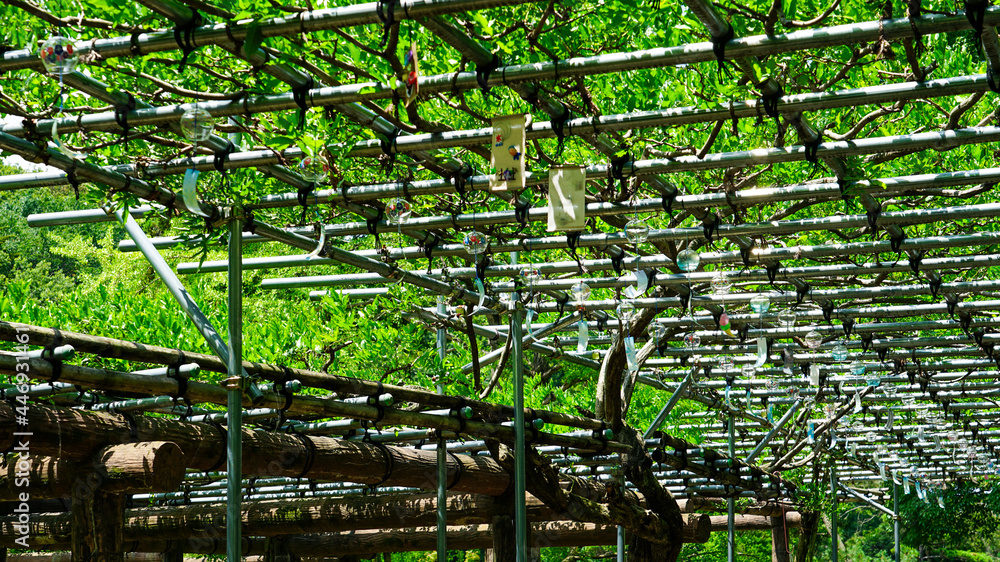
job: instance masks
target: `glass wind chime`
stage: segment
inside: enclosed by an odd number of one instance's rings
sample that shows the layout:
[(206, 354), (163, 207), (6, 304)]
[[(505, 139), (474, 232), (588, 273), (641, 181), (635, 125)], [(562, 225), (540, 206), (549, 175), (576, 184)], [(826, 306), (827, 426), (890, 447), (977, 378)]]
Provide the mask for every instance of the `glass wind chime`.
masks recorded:
[(482, 307), (485, 301), (486, 293), (484, 283), (480, 277), (478, 264), (483, 259), (483, 255), (487, 248), (489, 243), (489, 237), (483, 233), (475, 230), (470, 232), (465, 233), (463, 237), (463, 244), (467, 252), (473, 256), (475, 273), (474, 285), (479, 293), (480, 297), (477, 307)]
[[(696, 351), (701, 344), (701, 338), (697, 333), (698, 326), (693, 315), (693, 305), (694, 295), (691, 274), (697, 270), (700, 264), (700, 253), (687, 246), (677, 254), (675, 261), (678, 268), (686, 274), (688, 283), (688, 302), (687, 317), (692, 326), (691, 331), (684, 335), (683, 343), (691, 353), (693, 359), (691, 369), (691, 376), (693, 381), (699, 368)], [(727, 389), (726, 398), (728, 403), (729, 394)]]
[[(540, 270), (534, 267), (534, 265), (530, 265), (520, 269), (519, 274), (521, 285), (527, 289), (529, 293), (529, 298), (535, 295), (536, 289), (542, 278)], [(526, 330), (530, 337), (534, 338), (533, 327), (533, 321), (537, 313), (536, 310), (529, 305), (526, 311), (525, 318), (525, 322)], [(536, 297), (539, 304), (541, 298), (540, 294)]]
[[(758, 369), (763, 366), (767, 359), (767, 341), (765, 336), (762, 335), (757, 337), (756, 341), (757, 345), (757, 355), (753, 362), (745, 364), (741, 370), (743, 377), (748, 380), (748, 387), (747, 400), (749, 405), (750, 394), (750, 390), (756, 378), (756, 374)], [(763, 332), (763, 316), (770, 308), (771, 303), (769, 297), (764, 294), (758, 294), (750, 299), (750, 306), (752, 311), (758, 315), (759, 323), (759, 329)], [(729, 390), (727, 386), (727, 394)]]
[[(719, 296), (728, 294), (732, 288), (733, 284), (728, 274), (721, 270), (717, 270), (710, 281), (710, 288), (713, 294)], [(728, 379), (730, 377), (735, 365), (733, 357), (729, 355), (723, 355), (718, 361), (717, 366), (720, 370), (720, 374)], [(719, 327), (722, 332), (731, 337), (735, 337), (728, 314), (724, 306), (719, 318)]]
[[(625, 296), (629, 298), (620, 302), (616, 310), (620, 324), (620, 328), (624, 336), (624, 342), (628, 372), (633, 373), (638, 371), (639, 367), (634, 338), (628, 332), (628, 327), (634, 317), (636, 308), (632, 300), (645, 293), (648, 287), (648, 276), (640, 269), (640, 262), (639, 245), (648, 239), (649, 231), (648, 224), (643, 219), (633, 218), (625, 226), (625, 235), (627, 240), (634, 245), (636, 256), (635, 267), (636, 285), (630, 285), (624, 290)], [(650, 325), (656, 325), (655, 321)]]
[(59, 77), (58, 111), (52, 121), (51, 136), (56, 147), (60, 152), (72, 159), (83, 159), (83, 155), (72, 150), (62, 142), (59, 136), (57, 124), (58, 116), (62, 115), (66, 98), (66, 94), (63, 76), (74, 73), (79, 61), (79, 55), (74, 40), (60, 35), (55, 35), (48, 38), (41, 46), (39, 53), (43, 65), (48, 73)]
[[(195, 105), (191, 108), (186, 110), (182, 115), (179, 125), (182, 135), (196, 146), (200, 143), (207, 141), (212, 135), (214, 128), (214, 121), (212, 115), (207, 111)], [(200, 173), (193, 165), (193, 151), (189, 162), (190, 166), (185, 172), (182, 183), (182, 198), (187, 208), (193, 213), (202, 217), (208, 216), (200, 207), (197, 192), (197, 184)]]

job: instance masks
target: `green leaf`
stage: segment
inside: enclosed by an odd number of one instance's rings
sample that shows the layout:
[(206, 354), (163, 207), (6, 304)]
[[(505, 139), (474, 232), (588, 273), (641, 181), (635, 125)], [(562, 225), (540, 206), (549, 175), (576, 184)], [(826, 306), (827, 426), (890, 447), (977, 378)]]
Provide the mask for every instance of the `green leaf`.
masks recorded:
[(794, 19), (795, 15), (797, 12), (797, 8), (798, 0), (790, 0), (786, 7), (786, 18), (790, 19)]
[(263, 41), (263, 36), (259, 25), (256, 21), (248, 26), (246, 35), (244, 39), (243, 49), (244, 53), (251, 54), (259, 49)]
[(267, 143), (269, 147), (278, 149), (285, 148), (294, 144), (295, 144), (295, 139), (289, 137), (283, 136), (277, 136), (275, 137), (271, 137)]

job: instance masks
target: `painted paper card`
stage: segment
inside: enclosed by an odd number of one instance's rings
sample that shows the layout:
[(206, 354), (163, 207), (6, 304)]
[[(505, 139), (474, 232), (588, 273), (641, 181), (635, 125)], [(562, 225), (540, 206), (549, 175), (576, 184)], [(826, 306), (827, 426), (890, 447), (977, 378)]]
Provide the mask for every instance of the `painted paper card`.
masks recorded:
[(490, 176), (490, 191), (504, 191), (510, 189), (523, 189), (525, 185), (524, 173), (525, 169), (525, 160), (523, 156), (525, 148), (525, 133), (527, 118), (525, 114), (520, 114), (494, 118), (492, 122), (493, 128), (491, 159), (492, 172)]
[(404, 57), (404, 74), (402, 80), (404, 88), (404, 106), (408, 107), (417, 97), (418, 93), (419, 68), (416, 43), (412, 43), (410, 48), (406, 53)]
[(585, 168), (577, 166), (556, 166), (549, 169), (548, 216), (548, 225), (547, 230), (551, 232), (559, 230), (580, 230), (585, 227), (586, 217), (585, 185), (586, 177)]

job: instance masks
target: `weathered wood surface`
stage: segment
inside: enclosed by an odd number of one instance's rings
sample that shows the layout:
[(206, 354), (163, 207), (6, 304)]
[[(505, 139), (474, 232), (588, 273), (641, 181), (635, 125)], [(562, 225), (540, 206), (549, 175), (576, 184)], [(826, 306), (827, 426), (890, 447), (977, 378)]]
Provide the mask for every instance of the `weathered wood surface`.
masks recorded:
[(16, 453), (0, 456), (0, 501), (16, 501), (22, 493), (27, 493), (32, 500), (59, 498), (75, 495), (88, 495), (97, 490), (110, 493), (168, 492), (177, 489), (185, 475), (184, 456), (179, 446), (171, 442), (156, 441), (131, 444), (113, 445), (98, 451), (90, 461), (74, 461), (35, 453), (25, 460)]
[[(331, 552), (363, 556), (383, 552), (429, 551), (436, 548), (436, 528), (414, 528), (408, 529), (373, 531), (359, 531), (337, 534), (320, 534), (289, 538), (287, 542), (290, 553), (300, 557), (316, 557)], [(604, 546), (617, 544), (617, 527), (586, 523), (562, 521), (532, 523), (528, 547), (532, 548), (586, 546)], [(458, 527), (448, 526), (448, 548), (458, 550), (493, 548), (495, 553), (508, 550), (494, 548), (495, 529), (488, 525), (471, 525)], [(690, 518), (685, 526), (685, 538), (691, 537), (691, 542), (708, 542), (710, 525), (707, 516), (695, 515)], [(497, 557), (497, 562), (504, 559)], [(510, 544), (514, 542), (511, 535)]]
[[(771, 530), (772, 526), (771, 517), (754, 515), (745, 515), (737, 514), (734, 519), (737, 530), (741, 531), (754, 530)], [(727, 516), (711, 516), (711, 522), (712, 532), (723, 531), (727, 530), (728, 524), (728, 520)], [(789, 528), (796, 527), (800, 527), (802, 523), (802, 516), (797, 512), (790, 512), (786, 514), (786, 523)]]
[[(386, 495), (291, 499), (244, 502), (242, 533), (247, 537), (260, 537), (373, 531), (373, 536), (393, 534), (393, 530), (427, 527), (429, 540), (434, 541), (433, 527), (436, 523), (436, 496), (419, 496), (399, 494)], [(143, 545), (162, 545), (164, 541), (185, 541), (212, 540), (225, 537), (225, 506), (221, 504), (206, 505), (168, 506), (124, 510), (123, 539), (127, 545), (135, 541), (130, 550), (140, 550)], [(448, 522), (450, 526), (488, 525), (493, 522), (497, 511), (496, 498), (478, 495), (454, 494), (448, 497)], [(32, 547), (52, 549), (71, 543), (70, 513), (56, 514), (34, 514), (32, 518)], [(576, 529), (569, 523), (534, 497), (528, 497), (528, 517), (533, 523), (558, 522), (539, 536), (551, 538), (559, 528)], [(685, 541), (705, 542), (711, 527), (710, 516), (699, 514), (686, 514), (684, 526)], [(17, 519), (3, 516), (0, 520), (0, 546), (12, 546), (14, 537), (10, 527)], [(289, 537), (287, 544), (290, 553), (297, 555), (295, 537)], [(492, 546), (492, 533), (485, 533), (481, 536), (486, 548)]]
[[(355, 496), (273, 500), (244, 502), (242, 508), (243, 517), (242, 532), (244, 536), (276, 536), (311, 533), (326, 533), (356, 530), (427, 526), (436, 524), (436, 497), (410, 494), (381, 494), (377, 496)], [(164, 506), (126, 510), (123, 540), (130, 541), (161, 540), (179, 540), (225, 534), (226, 508), (224, 504)], [(448, 496), (448, 523), (453, 524), (484, 524), (492, 521), (494, 506), (493, 497), (479, 495), (460, 494)], [(32, 517), (32, 532), (38, 545), (70, 542), (70, 514), (39, 514)], [(12, 517), (0, 518), (0, 546), (13, 546), (12, 526), (17, 520)], [(553, 520), (556, 515), (534, 500), (529, 507), (529, 516), (534, 520)]]
[[(436, 452), (323, 437), (301, 437), (283, 433), (255, 431), (243, 428), (243, 472), (245, 477), (301, 476), (313, 479), (436, 489)], [(107, 445), (126, 443), (132, 440), (130, 422), (124, 415), (33, 404), (28, 409), (28, 424), (34, 435), (29, 439), (32, 455), (59, 455), (60, 459), (85, 460)], [(202, 470), (224, 469), (226, 445), (225, 430), (211, 424), (134, 415), (135, 430), (139, 441), (167, 441), (178, 444), (184, 454), (184, 467)], [(499, 495), (512, 486), (510, 476), (489, 457), (456, 454), (447, 456), (450, 490)], [(9, 449), (16, 441), (13, 433), (15, 412), (8, 403), (0, 403), (0, 450)]]
[[(392, 553), (416, 551), (430, 551), (436, 549), (436, 527), (416, 527), (415, 528), (344, 531), (340, 533), (326, 533), (291, 535), (283, 538), (284, 548), (288, 554), (302, 558), (318, 558), (330, 554), (364, 556), (383, 552)], [(616, 541), (616, 527), (568, 521), (532, 522), (529, 543), (530, 548), (615, 545)], [(146, 540), (125, 542), (125, 548), (132, 552), (162, 553), (169, 549), (178, 547), (188, 554), (207, 554), (225, 551), (224, 539), (211, 540), (192, 538), (182, 541)], [(489, 524), (471, 525), (450, 525), (447, 529), (448, 547), (455, 550), (493, 548), (495, 531)], [(686, 542), (706, 542), (710, 535), (709, 517), (705, 515), (690, 515), (686, 520), (684, 535)], [(259, 554), (267, 549), (267, 539), (259, 537), (244, 538), (244, 554)], [(58, 544), (49, 548), (59, 548)]]
[(123, 535), (123, 526), (125, 514), (125, 494), (110, 494), (97, 490), (86, 496), (75, 494), (72, 498), (71, 524), (72, 562), (124, 562)]
[(772, 553), (772, 562), (789, 562), (789, 554), (788, 545), (790, 538), (788, 530), (791, 527), (785, 522), (785, 518), (781, 517), (771, 517)]
[[(72, 562), (72, 554), (69, 552), (43, 552), (41, 553), (24, 553), (8, 554), (6, 562)], [(159, 553), (149, 552), (128, 552), (124, 554), (124, 562), (163, 562), (163, 555)]]

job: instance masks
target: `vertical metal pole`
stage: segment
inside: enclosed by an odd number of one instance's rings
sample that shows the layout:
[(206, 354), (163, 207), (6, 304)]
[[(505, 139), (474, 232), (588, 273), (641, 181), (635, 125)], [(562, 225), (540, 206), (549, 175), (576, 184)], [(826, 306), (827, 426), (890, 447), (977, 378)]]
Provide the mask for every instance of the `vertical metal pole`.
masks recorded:
[(895, 515), (894, 524), (894, 562), (901, 562), (900, 542), (900, 530), (899, 507), (899, 485), (894, 482), (893, 485), (893, 495), (894, 501), (893, 510)]
[(625, 558), (625, 535), (623, 526), (617, 526), (617, 562), (624, 562)]
[[(526, 505), (526, 464), (525, 441), (523, 361), (523, 345), (522, 308), (519, 301), (521, 292), (515, 291), (511, 296), (511, 325), (508, 337), (512, 338), (515, 421), (515, 495), (514, 502), (515, 514), (516, 562), (529, 562)], [(510, 265), (517, 265), (519, 257), (518, 252), (510, 252)]]
[(510, 320), (511, 324), (509, 337), (513, 338), (512, 346), (513, 350), (514, 403), (515, 417), (515, 496), (516, 558), (517, 562), (528, 562), (527, 539), (526, 492), (525, 424), (524, 411), (523, 351), (522, 334), (522, 311), (518, 302), (519, 294), (514, 292), (512, 301), (514, 305)]
[(836, 470), (834, 466), (830, 467), (830, 480), (832, 500), (833, 504), (832, 508), (830, 530), (831, 528), (831, 562), (837, 562), (838, 558), (838, 542), (837, 538), (838, 532), (837, 526), (838, 504), (836, 477)]
[[(727, 529), (728, 533), (727, 540), (727, 562), (736, 562), (735, 535), (735, 498), (731, 497), (727, 499), (727, 516), (728, 514)], [(735, 459), (735, 418), (731, 409), (728, 418), (728, 452), (731, 459)]]
[(234, 217), (229, 224), (230, 233), (228, 253), (228, 312), (229, 344), (228, 373), (231, 381), (235, 378), (228, 386), (227, 413), (228, 417), (227, 482), (227, 562), (241, 562), (241, 516), (242, 442), (241, 438), (242, 422), (242, 322), (242, 220)]
[[(447, 468), (447, 458), (446, 441), (443, 437), (438, 443), (437, 452), (437, 466), (438, 470), (437, 481), (437, 540), (438, 562), (447, 562), (447, 549), (446, 544), (447, 522), (446, 488)], [(446, 329), (440, 328), (437, 332), (437, 350), (443, 372), (445, 362), (447, 342)], [(443, 317), (447, 311), (443, 296), (437, 299), (437, 313)], [(443, 384), (439, 381), (436, 388), (439, 395), (444, 393)]]

